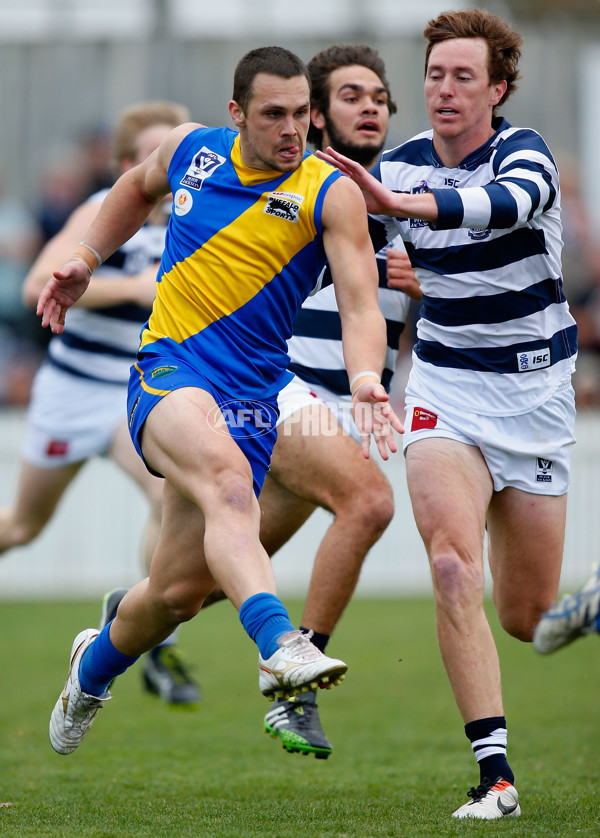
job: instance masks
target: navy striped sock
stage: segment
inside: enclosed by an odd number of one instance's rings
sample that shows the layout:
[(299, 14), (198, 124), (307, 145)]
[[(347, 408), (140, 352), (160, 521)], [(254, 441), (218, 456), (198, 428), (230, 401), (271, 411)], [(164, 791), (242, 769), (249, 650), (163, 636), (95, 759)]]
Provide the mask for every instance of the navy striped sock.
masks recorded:
[(507, 733), (505, 717), (491, 717), (470, 722), (465, 725), (465, 734), (469, 739), (480, 769), (480, 782), (487, 778), (494, 782), (499, 776), (513, 784), (514, 775), (507, 761)]

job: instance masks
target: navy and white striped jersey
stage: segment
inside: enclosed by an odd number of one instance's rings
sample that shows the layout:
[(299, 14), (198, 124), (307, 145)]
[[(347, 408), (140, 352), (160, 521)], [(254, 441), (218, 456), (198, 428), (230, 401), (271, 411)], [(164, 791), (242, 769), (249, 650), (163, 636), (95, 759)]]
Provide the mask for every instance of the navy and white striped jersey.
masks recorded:
[[(95, 309), (72, 307), (67, 316), (63, 333), (52, 338), (49, 345), (47, 359), (50, 363), (69, 373), (109, 383), (128, 384), (130, 368), (136, 356), (142, 327), (148, 318), (151, 310), (132, 304), (123, 304), (115, 306)], [(94, 272), (94, 279), (111, 278), (138, 274), (160, 260), (164, 247), (166, 226), (146, 223), (141, 229)], [(109, 190), (104, 190), (90, 197), (90, 201), (101, 202)]]
[(495, 135), (453, 169), (443, 166), (434, 149), (431, 129), (384, 153), (372, 173), (390, 190), (413, 193), (432, 191), (438, 204), (439, 216), (436, 225), (416, 219), (382, 218), (389, 239), (400, 232), (423, 291), (421, 315), (417, 328), (418, 341), (414, 351), (410, 385), (435, 404), (438, 397), (458, 407), (468, 404), (471, 411), (487, 415), (514, 415), (530, 411), (547, 400), (561, 380), (573, 373), (577, 349), (577, 331), (563, 291), (560, 256), (562, 247), (559, 180), (555, 162), (542, 137), (532, 129), (513, 128), (505, 119), (494, 120)]
[[(291, 361), (288, 368), (309, 384), (321, 385), (337, 395), (350, 395), (349, 380), (345, 369), (341, 337), (341, 324), (330, 269), (326, 267), (320, 281), (321, 288), (304, 302), (294, 322), (293, 334), (288, 343), (288, 351)], [(409, 297), (401, 290), (387, 287), (387, 267), (385, 251), (394, 245), (393, 241), (377, 254), (379, 281), (378, 299), (380, 308), (386, 320), (387, 334), (387, 348), (382, 377), (383, 386), (389, 390), (398, 351), (400, 336), (404, 328), (410, 301)], [(400, 249), (405, 249), (398, 236), (395, 245)]]

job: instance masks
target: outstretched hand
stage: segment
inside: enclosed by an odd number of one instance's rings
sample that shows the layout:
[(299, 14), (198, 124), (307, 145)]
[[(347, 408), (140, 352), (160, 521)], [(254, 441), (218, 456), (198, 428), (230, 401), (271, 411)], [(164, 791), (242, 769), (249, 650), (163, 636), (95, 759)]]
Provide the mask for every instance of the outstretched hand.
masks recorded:
[(355, 392), (352, 402), (352, 409), (354, 420), (361, 437), (361, 444), (364, 457), (368, 459), (370, 455), (370, 443), (372, 435), (381, 457), (385, 460), (389, 459), (388, 448), (391, 453), (398, 451), (393, 431), (404, 434), (404, 428), (389, 402), (389, 397), (382, 385), (372, 381), (368, 381), (359, 386)]
[(395, 215), (395, 194), (374, 177), (360, 164), (341, 154), (329, 146), (323, 151), (317, 150), (315, 154), (337, 168), (344, 174), (348, 175), (360, 188), (364, 196), (368, 212), (377, 215)]
[(82, 295), (88, 287), (90, 276), (87, 265), (81, 260), (74, 260), (67, 261), (61, 268), (55, 271), (42, 290), (38, 300), (36, 314), (42, 317), (42, 327), (50, 327), (54, 335), (63, 333), (66, 312)]

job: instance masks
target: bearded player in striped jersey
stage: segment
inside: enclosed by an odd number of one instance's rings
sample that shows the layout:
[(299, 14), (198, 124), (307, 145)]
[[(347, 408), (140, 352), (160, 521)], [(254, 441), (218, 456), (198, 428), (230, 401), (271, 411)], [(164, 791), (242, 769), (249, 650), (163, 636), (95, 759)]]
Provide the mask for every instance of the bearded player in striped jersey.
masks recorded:
[(576, 326), (566, 302), (561, 275), (560, 181), (554, 160), (542, 137), (533, 130), (513, 127), (496, 112), (515, 89), (522, 38), (498, 17), (476, 9), (439, 15), (426, 26), (425, 100), (432, 129), (385, 153), (372, 175), (332, 150), (326, 157), (361, 185), (370, 212), (382, 217), (388, 236), (401, 234), (423, 289), (423, 304), (406, 396), (407, 414), (404, 442), (409, 487), (415, 518), (428, 552), (435, 591), (438, 635), (443, 661), (480, 770), (480, 784), (468, 793), (470, 800), (453, 813), (456, 818), (492, 819), (521, 814), (518, 796), (506, 754), (507, 730), (502, 700), (498, 654), (484, 610), (483, 544), (486, 527), (495, 604), (504, 630), (520, 640), (530, 641), (540, 617), (556, 597), (561, 569), (575, 410), (571, 379), (577, 351)]

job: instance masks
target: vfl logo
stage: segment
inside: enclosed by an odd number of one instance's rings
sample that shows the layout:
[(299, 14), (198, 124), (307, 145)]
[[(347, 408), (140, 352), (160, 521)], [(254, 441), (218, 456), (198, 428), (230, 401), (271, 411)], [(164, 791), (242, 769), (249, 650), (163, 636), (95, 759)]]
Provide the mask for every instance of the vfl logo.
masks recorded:
[[(422, 194), (430, 191), (428, 184), (426, 180), (422, 180), (414, 184), (411, 188), (411, 194)], [(428, 222), (424, 220), (416, 219), (410, 219), (410, 229), (418, 228), (422, 228), (428, 226)]]
[(536, 482), (540, 482), (548, 483), (552, 482), (553, 461), (540, 457), (536, 457)]
[(549, 347), (543, 349), (526, 352), (517, 353), (517, 357), (518, 372), (524, 372), (547, 367), (551, 365), (551, 355)]
[(221, 165), (226, 162), (226, 158), (212, 151), (204, 145), (194, 156), (190, 165), (186, 173), (180, 183), (183, 185), (195, 190), (200, 190), (205, 179), (211, 176), (216, 169)]
[(476, 240), (482, 240), (488, 237), (491, 233), (491, 229), (476, 228), (472, 228), (468, 230), (468, 235), (471, 239)]
[(267, 202), (263, 213), (272, 215), (297, 224), (301, 205), (304, 199), (304, 196), (286, 192), (272, 192), (267, 197)]

